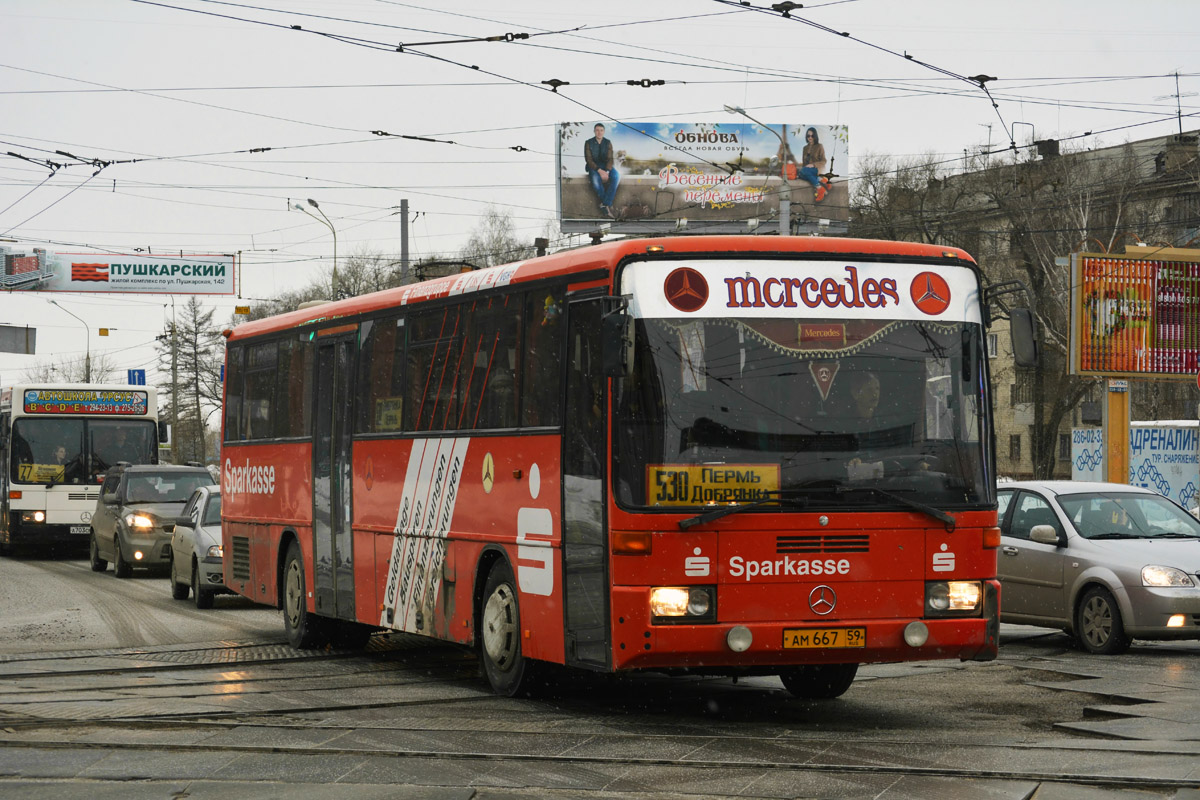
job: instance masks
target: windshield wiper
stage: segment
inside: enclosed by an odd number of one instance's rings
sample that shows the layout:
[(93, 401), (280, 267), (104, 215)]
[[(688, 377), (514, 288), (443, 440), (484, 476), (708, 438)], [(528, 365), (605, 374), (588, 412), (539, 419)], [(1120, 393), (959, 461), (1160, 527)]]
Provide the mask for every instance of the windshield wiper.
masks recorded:
[(956, 527), (956, 519), (948, 513), (934, 507), (873, 486), (840, 486), (834, 492), (838, 494), (858, 492), (869, 492), (925, 514), (944, 523), (951, 533)]
[(1137, 539), (1144, 538), (1144, 536), (1140, 534), (1135, 534), (1123, 532), (1107, 532), (1105, 533), (1097, 534), (1086, 537), (1090, 540), (1113, 539)]
[(682, 530), (686, 530), (691, 527), (713, 521), (722, 517), (765, 505), (769, 503), (780, 503), (789, 505), (796, 508), (805, 508), (808, 504), (807, 498), (784, 498), (782, 494), (793, 490), (769, 490), (761, 493), (762, 497), (754, 502), (743, 504), (724, 505), (678, 522), (678, 527)]
[(1174, 539), (1187, 538), (1189, 539), (1200, 538), (1196, 535), (1177, 532), (1163, 532), (1165, 533), (1152, 534), (1148, 534), (1148, 538), (1170, 538)]

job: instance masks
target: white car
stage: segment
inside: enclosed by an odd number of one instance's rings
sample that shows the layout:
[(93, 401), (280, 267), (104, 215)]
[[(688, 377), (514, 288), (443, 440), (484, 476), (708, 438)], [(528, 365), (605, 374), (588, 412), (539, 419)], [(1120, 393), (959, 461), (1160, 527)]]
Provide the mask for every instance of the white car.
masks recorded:
[(223, 583), (223, 557), (221, 533), (221, 492), (219, 484), (196, 489), (189, 498), (181, 514), (176, 520), (171, 542), (170, 588), (174, 599), (185, 600), (191, 592), (197, 609), (211, 608), (215, 594), (231, 592)]
[(1002, 535), (997, 571), (1001, 582), (1001, 621), (1060, 628), (1073, 635), (1086, 650), (1102, 655), (1123, 652), (1133, 639), (1200, 639), (1200, 522), (1182, 507), (1150, 490), (1121, 484), (1062, 481), (1026, 481), (1001, 484), (998, 488), (999, 516)]

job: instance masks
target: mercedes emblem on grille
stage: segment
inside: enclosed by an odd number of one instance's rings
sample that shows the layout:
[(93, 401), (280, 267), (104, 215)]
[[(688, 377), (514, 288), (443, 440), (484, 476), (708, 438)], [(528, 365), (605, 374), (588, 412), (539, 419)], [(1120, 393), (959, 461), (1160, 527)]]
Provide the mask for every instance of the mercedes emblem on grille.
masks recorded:
[(810, 592), (808, 600), (810, 608), (815, 614), (823, 616), (830, 614), (836, 606), (837, 601), (836, 594), (832, 588), (826, 585), (821, 585), (816, 587)]

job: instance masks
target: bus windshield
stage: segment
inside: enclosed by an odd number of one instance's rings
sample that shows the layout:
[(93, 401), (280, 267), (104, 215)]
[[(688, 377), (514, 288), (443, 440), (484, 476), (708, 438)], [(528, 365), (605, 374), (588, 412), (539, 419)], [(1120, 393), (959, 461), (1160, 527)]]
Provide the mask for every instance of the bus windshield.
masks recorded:
[(156, 451), (155, 424), (145, 420), (87, 420), (76, 418), (24, 418), (14, 421), (12, 431), (12, 482), (27, 484), (75, 484), (94, 483), (96, 477), (118, 461), (140, 464), (152, 462)]
[[(616, 382), (616, 487), (621, 505), (638, 509), (756, 502), (771, 497), (804, 499), (809, 507), (892, 506), (895, 495), (937, 506), (970, 506), (991, 503), (995, 492), (988, 479), (983, 360), (980, 325), (955, 321), (760, 318), (641, 319), (637, 322), (634, 374)], [(764, 510), (792, 510), (794, 504), (762, 504)]]

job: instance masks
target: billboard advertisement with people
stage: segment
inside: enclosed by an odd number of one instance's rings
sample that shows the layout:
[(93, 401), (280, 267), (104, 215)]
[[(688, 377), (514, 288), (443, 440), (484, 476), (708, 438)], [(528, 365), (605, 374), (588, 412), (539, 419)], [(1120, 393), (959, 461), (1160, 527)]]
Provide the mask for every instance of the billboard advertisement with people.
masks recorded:
[(786, 214), (791, 232), (844, 232), (848, 221), (848, 126), (736, 121), (713, 123), (598, 121), (560, 123), (557, 130), (558, 206), (563, 232), (592, 231), (605, 224), (614, 232), (643, 232), (681, 229), (703, 231), (778, 231), (780, 216)]

